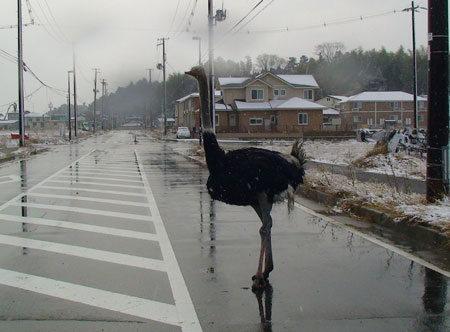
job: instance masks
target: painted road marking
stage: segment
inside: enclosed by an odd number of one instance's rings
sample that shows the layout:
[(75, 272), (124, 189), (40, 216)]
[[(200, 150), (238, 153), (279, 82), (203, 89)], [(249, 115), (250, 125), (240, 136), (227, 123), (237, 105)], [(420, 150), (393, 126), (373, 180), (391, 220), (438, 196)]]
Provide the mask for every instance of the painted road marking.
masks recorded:
[(70, 190), (82, 192), (84, 191), (86, 192), (101, 193), (106, 194), (110, 194), (126, 196), (142, 197), (142, 193), (137, 193), (118, 191), (103, 190), (86, 188), (72, 186), (68, 187), (62, 186), (52, 185), (54, 186), (48, 185), (42, 185), (37, 188), (33, 188), (29, 190), (39, 189), (43, 188), (44, 189), (51, 189)]
[(143, 232), (132, 231), (124, 229), (99, 226), (92, 225), (88, 224), (77, 223), (65, 221), (48, 219), (43, 218), (39, 218), (16, 216), (4, 214), (0, 214), (0, 220), (8, 221), (13, 222), (39, 225), (56, 227), (88, 232), (96, 233), (106, 235), (110, 235), (119, 237), (123, 237), (141, 240), (154, 241), (158, 241), (156, 234)]
[(140, 179), (139, 175), (132, 176), (134, 175), (127, 175), (109, 174), (105, 176), (105, 172), (84, 171), (76, 170), (77, 171), (71, 170), (66, 171), (68, 172), (64, 172), (61, 176), (65, 175), (66, 176), (78, 176), (76, 175), (83, 176), (85, 175), (90, 176), (94, 176), (94, 175), (99, 179), (108, 178), (112, 175), (114, 175), (114, 178), (127, 180), (128, 179)]
[(0, 176), (0, 185), (3, 184), (11, 183), (12, 182), (16, 182), (20, 181), (20, 177), (16, 175), (9, 175), (5, 176)]
[(50, 252), (84, 258), (121, 265), (145, 269), (161, 271), (167, 271), (167, 264), (163, 261), (149, 258), (118, 253), (84, 247), (31, 239), (0, 234), (0, 244), (9, 245), (19, 247), (23, 247)]
[(18, 202), (11, 202), (10, 205), (13, 206), (18, 206), (32, 208), (37, 208), (41, 209), (62, 211), (71, 212), (91, 214), (96, 215), (113, 217), (120, 218), (137, 220), (146, 221), (152, 221), (152, 217), (147, 215), (141, 215), (137, 214), (125, 213), (102, 210), (83, 208), (67, 206), (32, 203)]
[[(155, 228), (155, 233), (138, 232), (59, 220), (15, 216), (0, 214), (0, 220), (64, 228), (101, 234), (158, 242), (163, 260), (154, 259), (83, 247), (8, 235), (0, 235), (0, 244), (28, 248), (104, 262), (167, 273), (175, 305), (171, 305), (124, 295), (64, 282), (3, 269), (0, 269), (0, 284), (28, 290), (42, 294), (103, 308), (177, 326), (184, 332), (203, 332), (166, 231), (153, 195), (136, 151), (133, 157), (135, 162), (126, 167), (109, 167), (90, 165), (79, 161), (89, 158), (92, 152), (40, 182), (26, 192), (20, 194), (0, 207), (0, 211), (9, 206), (15, 206), (108, 216), (152, 222)], [(35, 197), (60, 198), (103, 203), (142, 206), (149, 208), (151, 216), (128, 213), (119, 213), (103, 210), (82, 208), (68, 206), (20, 202), (27, 196)], [(141, 186), (88, 182), (64, 181), (57, 178), (70, 176), (69, 172), (84, 172), (107, 174), (108, 179), (97, 180), (132, 182), (141, 184)], [(91, 192), (101, 194), (115, 194), (118, 198), (129, 196), (143, 198), (147, 201), (137, 203), (115, 199), (93, 198), (81, 196), (82, 192)], [(116, 190), (101, 190), (93, 188), (78, 188), (79, 184), (139, 189), (141, 193)], [(76, 191), (77, 196), (35, 192), (39, 189), (54, 189)], [(141, 181), (128, 181), (119, 177), (139, 177)], [(32, 238), (34, 234), (26, 234)]]
[(59, 183), (71, 184), (73, 183), (85, 185), (91, 185), (106, 186), (119, 187), (126, 188), (139, 189), (143, 189), (143, 186), (124, 185), (120, 184), (111, 184), (99, 182), (89, 182), (77, 181), (71, 180), (73, 181), (60, 180), (56, 180), (52, 179), (48, 181)]
[(40, 197), (60, 199), (74, 200), (83, 201), (103, 203), (113, 204), (118, 205), (122, 205), (142, 207), (148, 207), (148, 204), (144, 203), (128, 201), (119, 200), (111, 199), (106, 199), (87, 197), (79, 196), (63, 195), (59, 195), (39, 193), (34, 192), (23, 196), (34, 197)]
[(22, 273), (4, 269), (0, 269), (0, 283), (4, 285), (38, 293), (74, 302), (80, 303), (129, 315), (173, 325), (179, 324), (175, 306), (168, 304), (126, 295), (120, 294), (98, 289), (74, 284)]
[(178, 314), (181, 320), (180, 325), (185, 332), (201, 332), (202, 330), (191, 298), (187, 287), (179, 266), (176, 257), (166, 230), (153, 194), (146, 176), (144, 169), (137, 152), (135, 149), (135, 154), (141, 174), (144, 186), (151, 211), (156, 232), (160, 238), (160, 246), (163, 259), (167, 264), (168, 271), (167, 272), (169, 279)]
[(296, 202), (295, 201), (294, 206), (313, 216), (314, 216), (348, 231), (363, 238), (368, 241), (393, 252), (407, 259), (415, 262), (419, 264), (443, 275), (450, 278), (450, 272), (444, 270), (436, 266), (399, 248), (384, 242), (374, 237), (359, 231), (351, 227), (346, 225), (326, 216), (316, 212)]
[(125, 179), (120, 179), (108, 177), (104, 177), (100, 178), (98, 177), (88, 176), (77, 174), (73, 174), (71, 175), (60, 175), (56, 178), (58, 179), (65, 178), (73, 179), (77, 178), (86, 179), (103, 180), (110, 181), (124, 182), (131, 183), (142, 183), (142, 181), (133, 180)]

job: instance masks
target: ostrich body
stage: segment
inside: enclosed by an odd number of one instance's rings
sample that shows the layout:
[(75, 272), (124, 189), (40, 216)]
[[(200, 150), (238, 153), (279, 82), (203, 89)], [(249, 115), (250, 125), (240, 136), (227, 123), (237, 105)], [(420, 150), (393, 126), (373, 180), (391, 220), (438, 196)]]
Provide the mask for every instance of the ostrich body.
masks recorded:
[(304, 157), (300, 142), (295, 142), (290, 155), (258, 148), (247, 148), (230, 151), (226, 153), (219, 145), (212, 129), (208, 98), (208, 88), (207, 79), (203, 67), (198, 66), (185, 73), (197, 78), (199, 87), (201, 115), (203, 127), (203, 140), (207, 165), (210, 173), (207, 183), (208, 192), (212, 198), (228, 204), (244, 206), (252, 206), (262, 222), (262, 227), (260, 228), (261, 246), (257, 271), (253, 278), (253, 289), (264, 288), (268, 283), (268, 277), (273, 268), (273, 263), (271, 241), (271, 235), (272, 219), (270, 215), (273, 203), (281, 201), (288, 195), (292, 194), (303, 181), (304, 171), (303, 167)]

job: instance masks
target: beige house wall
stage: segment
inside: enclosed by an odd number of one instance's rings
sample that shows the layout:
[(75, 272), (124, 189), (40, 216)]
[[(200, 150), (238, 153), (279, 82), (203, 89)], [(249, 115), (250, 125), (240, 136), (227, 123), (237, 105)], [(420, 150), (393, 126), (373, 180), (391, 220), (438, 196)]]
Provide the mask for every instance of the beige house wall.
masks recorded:
[(236, 99), (239, 100), (245, 100), (246, 98), (246, 93), (245, 89), (239, 88), (235, 88), (237, 89), (231, 88), (232, 89), (227, 88), (222, 90), (223, 94), (223, 99), (225, 104), (232, 104)]
[[(323, 119), (323, 114), (322, 110), (282, 110), (278, 112), (278, 122), (280, 130), (285, 131), (284, 129), (289, 132), (296, 127), (301, 128), (302, 131), (318, 131), (322, 129)], [(308, 114), (308, 125), (298, 125), (298, 113), (304, 113)]]
[[(245, 100), (248, 102), (268, 102), (271, 98), (269, 93), (270, 87), (260, 82), (256, 81), (251, 84), (245, 88)], [(260, 89), (264, 91), (264, 99), (258, 100), (256, 100), (252, 99), (252, 90), (254, 90), (255, 89)]]

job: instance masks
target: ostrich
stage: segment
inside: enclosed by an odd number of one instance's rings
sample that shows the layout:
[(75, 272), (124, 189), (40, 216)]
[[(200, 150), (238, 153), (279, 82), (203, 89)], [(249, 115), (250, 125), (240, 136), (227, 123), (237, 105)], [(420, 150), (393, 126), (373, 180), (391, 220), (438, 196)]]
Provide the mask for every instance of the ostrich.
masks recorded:
[(293, 145), (291, 154), (287, 155), (276, 152), (258, 148), (246, 148), (225, 152), (219, 145), (211, 125), (211, 117), (209, 108), (208, 81), (203, 67), (198, 66), (185, 73), (197, 79), (199, 88), (200, 98), (201, 118), (203, 126), (203, 138), (206, 160), (210, 175), (207, 182), (207, 189), (212, 198), (228, 204), (243, 206), (251, 206), (256, 212), (262, 223), (260, 230), (261, 244), (257, 273), (252, 277), (253, 283), (252, 290), (261, 289), (270, 285), (268, 280), (270, 272), (274, 269), (272, 254), (271, 235), (272, 219), (270, 215), (273, 203), (282, 201), (286, 196), (291, 197), (299, 184), (303, 183), (304, 170), (303, 166), (305, 162), (302, 144), (298, 141)]

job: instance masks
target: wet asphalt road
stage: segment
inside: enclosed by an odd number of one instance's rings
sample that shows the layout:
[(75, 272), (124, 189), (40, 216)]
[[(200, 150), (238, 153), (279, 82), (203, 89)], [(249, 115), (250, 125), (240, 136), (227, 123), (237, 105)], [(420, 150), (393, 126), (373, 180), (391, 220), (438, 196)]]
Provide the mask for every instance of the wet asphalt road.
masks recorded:
[(251, 276), (255, 273), (259, 251), (259, 221), (251, 208), (231, 206), (212, 201), (206, 191), (207, 169), (173, 152), (174, 142), (159, 142), (140, 137), (137, 145), (126, 131), (92, 138), (77, 145), (61, 147), (23, 162), (0, 167), (0, 213), (0, 331), (330, 331), (450, 331), (448, 278), (436, 272), (299, 208), (288, 214), (285, 203), (273, 209), (273, 245), (275, 269), (271, 276), (272, 288), (258, 294), (251, 293)]

